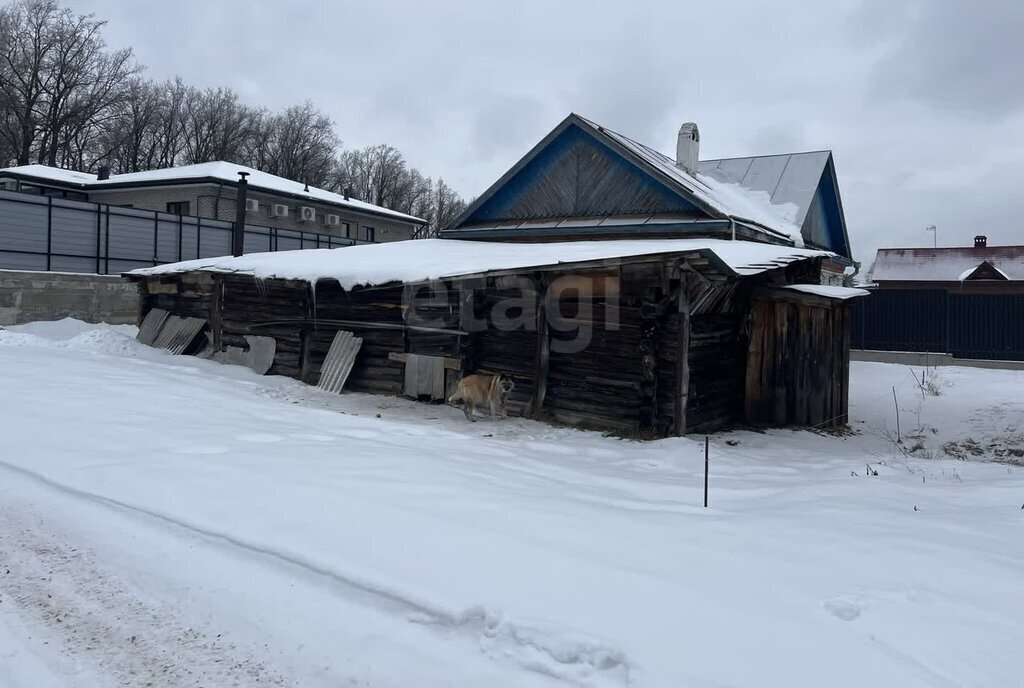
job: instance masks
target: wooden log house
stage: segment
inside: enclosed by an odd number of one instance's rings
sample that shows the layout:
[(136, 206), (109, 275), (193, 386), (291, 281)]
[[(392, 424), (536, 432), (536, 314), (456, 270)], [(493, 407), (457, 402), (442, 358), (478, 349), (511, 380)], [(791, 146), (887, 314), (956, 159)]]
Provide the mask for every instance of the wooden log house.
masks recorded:
[[(136, 271), (128, 276), (139, 284), (143, 316), (151, 307), (206, 318), (215, 347), (242, 346), (247, 333), (274, 337), (278, 348), (271, 372), (315, 383), (335, 332), (346, 329), (364, 340), (346, 389), (438, 399), (465, 373), (507, 373), (517, 382), (508, 407), (512, 414), (649, 438), (712, 430), (733, 424), (830, 426), (846, 424), (850, 333), (849, 299), (859, 291), (821, 285), (823, 266), (850, 265), (849, 245), (830, 154), (795, 154), (770, 160), (723, 161), (697, 162), (699, 135), (695, 125), (684, 125), (679, 134), (676, 160), (575, 115), (569, 116), (434, 240), (197, 261)], [(431, 369), (446, 383), (420, 389), (412, 372)], [(586, 346), (573, 348), (585, 331)]]
[[(721, 256), (732, 242), (686, 240), (661, 242), (596, 242), (585, 246), (591, 254), (607, 244), (613, 257), (575, 261), (570, 243), (544, 245), (544, 250), (571, 260), (531, 264), (528, 258), (489, 270), (359, 284), (360, 253), (390, 251), (386, 245), (314, 252), (337, 260), (340, 278), (299, 279), (274, 276), (272, 267), (247, 275), (246, 257), (220, 259), (208, 265), (179, 264), (129, 274), (140, 288), (142, 317), (152, 308), (207, 320), (214, 347), (245, 346), (245, 335), (273, 336), (278, 346), (271, 372), (315, 384), (335, 332), (347, 329), (364, 340), (346, 387), (350, 390), (421, 397), (426, 390), (410, 389), (405, 371), (411, 356), (443, 367), (448, 391), (464, 373), (507, 373), (517, 382), (508, 405), (511, 414), (648, 438), (710, 430), (737, 423), (776, 425), (838, 425), (846, 422), (849, 310), (845, 299), (799, 291), (813, 287), (822, 258), (819, 252), (763, 246), (751, 263), (726, 262)], [(444, 265), (447, 250), (470, 242), (427, 240), (409, 243), (432, 264)], [(521, 244), (474, 244), (493, 256), (515, 252)], [(623, 245), (636, 246), (637, 254), (621, 255)], [(566, 350), (578, 338), (584, 344)]]

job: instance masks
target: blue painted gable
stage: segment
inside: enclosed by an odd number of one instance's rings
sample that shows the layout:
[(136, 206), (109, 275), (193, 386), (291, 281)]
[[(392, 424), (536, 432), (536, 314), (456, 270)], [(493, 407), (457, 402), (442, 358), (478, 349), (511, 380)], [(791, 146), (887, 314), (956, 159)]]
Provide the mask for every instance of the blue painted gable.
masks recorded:
[(591, 134), (574, 123), (570, 123), (540, 150), (531, 159), (467, 217), (458, 226), (516, 220), (657, 213), (676, 213), (694, 217), (707, 217), (704, 213), (677, 190), (668, 186)]
[(821, 248), (827, 249), (847, 258), (852, 258), (844, 220), (842, 207), (838, 192), (832, 163), (825, 166), (808, 210), (801, 232), (805, 242)]

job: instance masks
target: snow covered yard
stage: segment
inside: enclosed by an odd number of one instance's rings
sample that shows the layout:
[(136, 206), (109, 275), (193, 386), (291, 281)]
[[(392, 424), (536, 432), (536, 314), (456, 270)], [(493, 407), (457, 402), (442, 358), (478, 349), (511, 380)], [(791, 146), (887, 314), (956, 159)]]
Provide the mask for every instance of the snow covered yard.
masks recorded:
[[(169, 355), (134, 344), (131, 328), (95, 327), (66, 321), (0, 330), (0, 686), (714, 686), (1024, 686), (1024, 534), (1024, 468), (1010, 464), (1024, 432), (1024, 372), (944, 368), (937, 373), (938, 396), (923, 394), (906, 366), (854, 363), (850, 436), (785, 431), (727, 433), (712, 438), (711, 509), (702, 509), (703, 438), (636, 443), (519, 420), (467, 424), (458, 409), (363, 395), (328, 396), (290, 379), (258, 377), (246, 369)], [(896, 450), (893, 385), (901, 408), (902, 450)], [(948, 458), (967, 445), (970, 461)]]

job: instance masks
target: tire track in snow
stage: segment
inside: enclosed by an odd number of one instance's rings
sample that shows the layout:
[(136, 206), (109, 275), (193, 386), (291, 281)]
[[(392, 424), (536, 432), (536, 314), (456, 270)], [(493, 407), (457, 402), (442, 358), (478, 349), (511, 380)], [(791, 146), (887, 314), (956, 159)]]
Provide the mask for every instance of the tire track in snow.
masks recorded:
[(116, 576), (99, 565), (88, 551), (75, 548), (47, 529), (45, 521), (25, 507), (1, 504), (0, 512), (0, 600), (7, 613), (15, 613), (27, 627), (35, 628), (55, 643), (37, 638), (77, 664), (96, 667), (96, 673), (83, 680), (92, 688), (98, 675), (109, 680), (109, 685), (131, 687), (157, 686), (171, 688), (190, 686), (285, 686), (281, 678), (259, 661), (244, 655), (228, 640), (185, 625), (169, 610), (151, 606), (128, 592)]
[(469, 637), (487, 656), (513, 660), (525, 669), (582, 685), (630, 685), (631, 665), (624, 653), (603, 641), (553, 627), (525, 624), (505, 619), (501, 613), (474, 606), (459, 612), (445, 610), (375, 583), (336, 571), (293, 553), (279, 551), (161, 513), (64, 484), (31, 470), (0, 460), (0, 467), (66, 495), (122, 512), (138, 515), (221, 546), (225, 546), (328, 581), (348, 598), (365, 606), (403, 616), (409, 622), (442, 630), (456, 636)]

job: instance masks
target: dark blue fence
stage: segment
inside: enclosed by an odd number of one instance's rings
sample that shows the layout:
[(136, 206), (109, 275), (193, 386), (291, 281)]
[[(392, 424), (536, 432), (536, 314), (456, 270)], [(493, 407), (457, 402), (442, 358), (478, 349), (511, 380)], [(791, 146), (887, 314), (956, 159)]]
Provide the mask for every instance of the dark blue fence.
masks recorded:
[(943, 290), (891, 290), (879, 289), (854, 304), (852, 326), (852, 345), (854, 349), (946, 353), (961, 358), (1011, 360), (1024, 360), (1024, 295), (989, 295), (949, 293)]

